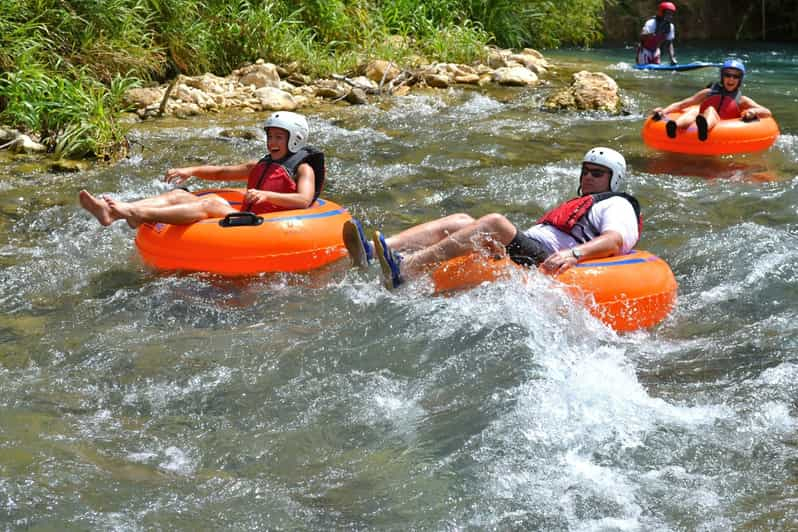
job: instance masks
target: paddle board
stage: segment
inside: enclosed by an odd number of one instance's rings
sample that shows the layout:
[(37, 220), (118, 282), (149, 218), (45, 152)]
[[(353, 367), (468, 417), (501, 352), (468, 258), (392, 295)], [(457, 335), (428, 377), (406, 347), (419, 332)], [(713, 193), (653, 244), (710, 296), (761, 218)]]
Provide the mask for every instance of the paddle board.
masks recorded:
[(635, 64), (633, 68), (640, 70), (658, 70), (679, 71), (683, 71), (709, 67), (720, 67), (722, 63), (714, 63), (708, 62), (697, 61), (693, 62), (673, 65), (667, 64)]

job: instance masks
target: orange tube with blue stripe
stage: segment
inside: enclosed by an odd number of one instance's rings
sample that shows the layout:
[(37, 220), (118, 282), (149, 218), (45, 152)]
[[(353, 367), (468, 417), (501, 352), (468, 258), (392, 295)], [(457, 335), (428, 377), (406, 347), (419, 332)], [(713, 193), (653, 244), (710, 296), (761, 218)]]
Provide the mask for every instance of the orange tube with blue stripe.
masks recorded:
[[(185, 225), (157, 224), (143, 224), (137, 230), (136, 245), (144, 262), (155, 269), (209, 272), (231, 276), (256, 274), (263, 272), (299, 272), (313, 270), (344, 257), (347, 253), (342, 238), (342, 225), (352, 217), (346, 209), (330, 201), (319, 199), (308, 209), (288, 210), (253, 216), (238, 212), (224, 219), (211, 218)], [(243, 190), (203, 190), (196, 195), (217, 194), (230, 202), (233, 207), (240, 207), (243, 199)]]
[[(554, 278), (560, 282), (573, 298), (585, 304), (592, 314), (616, 331), (630, 331), (653, 326), (665, 319), (675, 305), (678, 286), (670, 267), (664, 260), (648, 252), (635, 250), (626, 255), (583, 261)], [(437, 293), (472, 288), (484, 282), (508, 278), (513, 270), (520, 267), (508, 258), (490, 260), (479, 254), (472, 254), (447, 261), (433, 270), (431, 276)]]

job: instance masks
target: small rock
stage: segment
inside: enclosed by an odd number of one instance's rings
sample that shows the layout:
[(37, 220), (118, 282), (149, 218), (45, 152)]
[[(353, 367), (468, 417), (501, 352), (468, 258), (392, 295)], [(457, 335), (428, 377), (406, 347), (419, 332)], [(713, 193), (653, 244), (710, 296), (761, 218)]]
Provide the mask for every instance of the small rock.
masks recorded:
[(493, 74), (493, 78), (498, 84), (506, 86), (526, 86), (538, 83), (539, 79), (535, 73), (524, 67), (519, 66), (517, 67), (504, 67), (496, 69)]
[(43, 153), (47, 151), (47, 147), (42, 144), (32, 140), (28, 135), (21, 134), (7, 146), (9, 150), (15, 153)]
[(365, 91), (359, 88), (354, 87), (345, 98), (348, 103), (355, 105), (362, 105), (367, 103), (367, 97)]
[(67, 159), (60, 159), (50, 163), (49, 167), (50, 171), (61, 173), (74, 173), (87, 170), (90, 166), (87, 162)]
[(386, 82), (390, 81), (396, 77), (401, 73), (400, 69), (391, 62), (383, 60), (374, 60), (368, 64), (365, 71), (365, 75), (370, 79), (378, 83), (382, 82), (384, 80)]

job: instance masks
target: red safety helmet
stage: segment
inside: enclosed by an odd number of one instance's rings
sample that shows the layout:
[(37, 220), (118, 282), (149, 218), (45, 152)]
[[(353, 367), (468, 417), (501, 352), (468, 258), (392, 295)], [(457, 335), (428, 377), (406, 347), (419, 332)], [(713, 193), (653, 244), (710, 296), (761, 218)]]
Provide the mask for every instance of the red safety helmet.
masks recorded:
[(664, 16), (664, 12), (667, 11), (676, 12), (676, 6), (671, 2), (661, 2), (658, 6), (658, 10), (657, 12), (660, 17)]

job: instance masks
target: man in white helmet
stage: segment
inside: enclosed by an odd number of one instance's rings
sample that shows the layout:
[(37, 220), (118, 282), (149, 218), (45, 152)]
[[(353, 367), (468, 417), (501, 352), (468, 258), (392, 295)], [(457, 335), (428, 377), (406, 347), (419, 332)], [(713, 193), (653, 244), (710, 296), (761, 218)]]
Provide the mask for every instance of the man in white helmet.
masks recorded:
[[(276, 112), (269, 117), (264, 126), (267, 136), (267, 154), (263, 159), (230, 166), (214, 166), (210, 165), (168, 169), (164, 181), (179, 186), (193, 176), (205, 180), (228, 181), (248, 181), (242, 210), (259, 214), (283, 210), (307, 208), (312, 205), (322, 190), (325, 174), (323, 153), (307, 145), (309, 130), (306, 119), (300, 114), (289, 112)], [(107, 196), (98, 199), (83, 189), (79, 194), (80, 204), (96, 217), (102, 225), (106, 226), (123, 218), (132, 228), (144, 223), (189, 224), (209, 217), (223, 217), (238, 210), (221, 197), (214, 194), (198, 196), (182, 188), (176, 188), (161, 195), (132, 202), (122, 202)]]
[(344, 227), (344, 240), (355, 265), (365, 269), (372, 255), (380, 261), (386, 286), (390, 289), (428, 270), (435, 264), (482, 249), (494, 252), (505, 252), (514, 262), (527, 266), (538, 266), (550, 273), (562, 272), (584, 259), (606, 257), (629, 252), (638, 241), (641, 228), (640, 207), (635, 197), (618, 191), (627, 169), (624, 157), (616, 151), (605, 147), (597, 147), (588, 151), (583, 159), (577, 197), (548, 212), (531, 228), (522, 232), (503, 215), (494, 213), (475, 219), (466, 214), (456, 214), (413, 227), (389, 238), (376, 231), (372, 243), (366, 240), (359, 221), (347, 222)]

